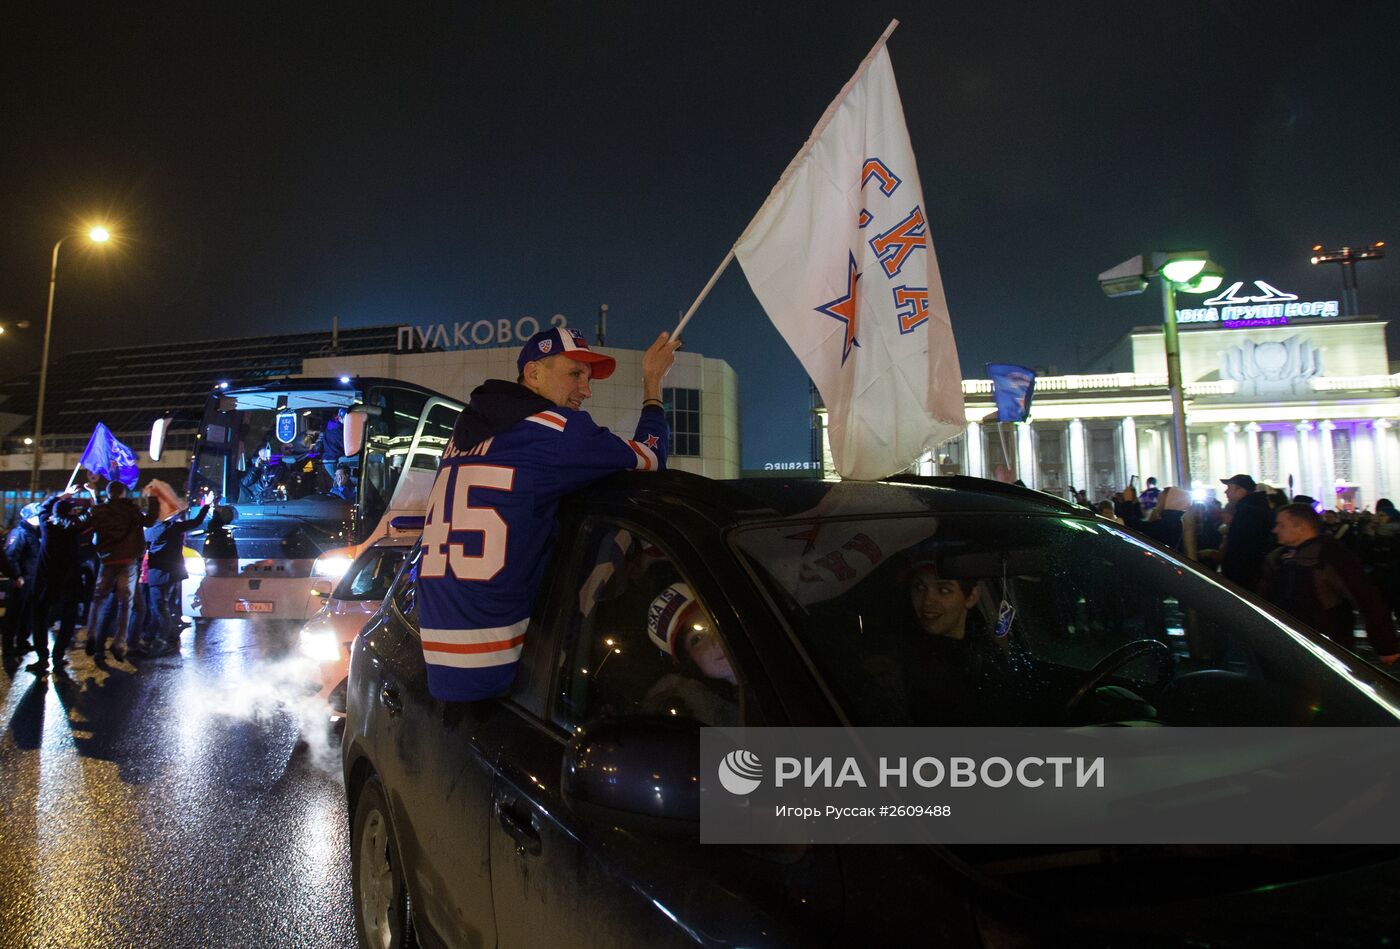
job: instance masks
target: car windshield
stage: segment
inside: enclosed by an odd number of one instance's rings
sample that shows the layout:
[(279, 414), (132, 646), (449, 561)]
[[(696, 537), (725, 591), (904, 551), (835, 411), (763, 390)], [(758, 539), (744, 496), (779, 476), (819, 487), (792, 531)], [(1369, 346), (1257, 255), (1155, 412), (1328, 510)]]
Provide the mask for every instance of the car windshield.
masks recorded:
[(346, 572), (334, 594), (335, 599), (347, 601), (381, 601), (386, 596), (393, 581), (410, 548), (406, 546), (388, 546), (369, 549)]
[(959, 513), (789, 520), (733, 530), (730, 540), (785, 617), (811, 662), (853, 723), (865, 725), (1050, 725), (1117, 722), (1193, 725), (1393, 724), (1399, 715), (1395, 691), (1382, 685), (1363, 662), (1273, 619), (1267, 612), (1126, 531), (1084, 519), (1033, 514)]

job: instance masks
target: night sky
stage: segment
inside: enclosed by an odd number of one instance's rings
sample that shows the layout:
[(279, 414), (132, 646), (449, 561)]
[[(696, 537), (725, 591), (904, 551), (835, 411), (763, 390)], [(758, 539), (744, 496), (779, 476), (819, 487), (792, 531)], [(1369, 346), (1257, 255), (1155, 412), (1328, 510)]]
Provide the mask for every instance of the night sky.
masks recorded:
[[(0, 320), (32, 323), (0, 337), (0, 376), (37, 367), (52, 242), (85, 219), (104, 216), (122, 233), (122, 245), (95, 255), (76, 239), (63, 247), (54, 322), (56, 352), (166, 339), (194, 339), (347, 326), (563, 314), (591, 335), (599, 303), (609, 304), (609, 345), (640, 348), (690, 303), (890, 18), (902, 20), (890, 43), (965, 374), (978, 377), (989, 359), (1072, 371), (1131, 328), (1160, 320), (1158, 296), (1105, 300), (1095, 274), (1143, 250), (1206, 246), (1234, 280), (1263, 279), (1304, 299), (1339, 299), (1340, 268), (1308, 265), (1310, 245), (1400, 241), (1400, 3), (1178, 2), (1166, 3), (657, 3), (407, 4), (253, 3), (194, 13), (195, 5), (30, 5), (6, 16), (0, 82)], [(728, 360), (740, 377), (744, 467), (806, 457), (807, 379), (751, 294), (736, 263), (685, 332), (688, 349)], [(1360, 269), (1361, 310), (1394, 319), (1400, 298), (1400, 259), (1388, 258)]]

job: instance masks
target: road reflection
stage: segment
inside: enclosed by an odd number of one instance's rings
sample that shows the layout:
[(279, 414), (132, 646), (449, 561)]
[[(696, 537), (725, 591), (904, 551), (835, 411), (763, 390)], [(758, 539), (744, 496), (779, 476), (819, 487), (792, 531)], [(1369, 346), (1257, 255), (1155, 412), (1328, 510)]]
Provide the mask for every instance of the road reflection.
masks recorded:
[(337, 758), (325, 728), (325, 708), (315, 702), (316, 671), (296, 655), (294, 628), (244, 621), (221, 621), (185, 634), (179, 655), (98, 665), (79, 648), (70, 652), (72, 677), (37, 678), (23, 669), (0, 681), (0, 914), (0, 943), (33, 946), (142, 945), (352, 945), (348, 844)]

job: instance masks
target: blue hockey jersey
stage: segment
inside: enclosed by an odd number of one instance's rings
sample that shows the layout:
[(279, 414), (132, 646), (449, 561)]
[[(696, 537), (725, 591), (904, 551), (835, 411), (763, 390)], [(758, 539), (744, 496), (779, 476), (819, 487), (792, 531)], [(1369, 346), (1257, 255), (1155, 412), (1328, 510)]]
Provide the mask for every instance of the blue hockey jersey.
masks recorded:
[[(418, 611), (430, 693), (439, 700), (466, 701), (501, 695), (514, 679), (529, 618), (554, 541), (558, 503), (563, 495), (620, 470), (657, 470), (664, 467), (669, 434), (664, 412), (656, 406), (644, 407), (633, 439), (625, 438), (595, 424), (586, 412), (557, 407), (540, 398), (545, 408), (519, 400), (532, 414), (473, 444), (460, 421), (444, 453), (427, 506), (417, 584)], [(511, 384), (495, 383), (502, 390)]]

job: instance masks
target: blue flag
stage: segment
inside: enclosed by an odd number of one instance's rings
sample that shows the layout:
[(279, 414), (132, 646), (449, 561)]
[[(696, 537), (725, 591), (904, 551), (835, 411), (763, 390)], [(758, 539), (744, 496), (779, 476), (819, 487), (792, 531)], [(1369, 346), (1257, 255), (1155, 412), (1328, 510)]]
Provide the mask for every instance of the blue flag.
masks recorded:
[(136, 455), (130, 448), (118, 440), (104, 424), (99, 421), (80, 459), (80, 465), (89, 471), (99, 475), (110, 481), (118, 481), (130, 488), (135, 488), (139, 474)]
[(995, 399), (998, 411), (998, 421), (1023, 422), (1029, 417), (1036, 375), (1033, 370), (1019, 365), (987, 363), (986, 370), (993, 382)]

